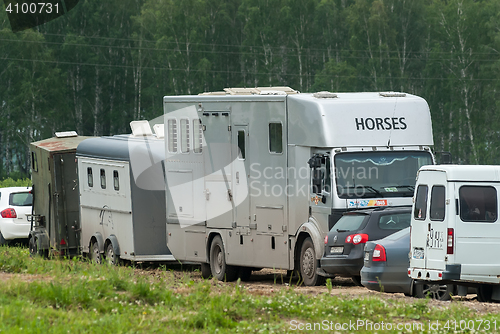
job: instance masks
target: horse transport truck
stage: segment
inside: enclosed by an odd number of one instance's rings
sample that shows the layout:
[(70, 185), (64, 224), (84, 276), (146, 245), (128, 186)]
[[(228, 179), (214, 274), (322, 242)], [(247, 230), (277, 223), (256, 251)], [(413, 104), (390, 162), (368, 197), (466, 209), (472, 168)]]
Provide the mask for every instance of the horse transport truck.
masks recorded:
[[(434, 164), (432, 150), (433, 140), (429, 107), (424, 99), (410, 94), (393, 92), (341, 93), (320, 92), (312, 94), (300, 93), (288, 87), (269, 87), (264, 88), (229, 88), (224, 91), (185, 96), (164, 96), (165, 164), (167, 213), (167, 245), (177, 260), (201, 263), (202, 275), (229, 281), (248, 278), (254, 269), (269, 268), (293, 271), (299, 274), (305, 285), (319, 285), (327, 274), (321, 270), (319, 261), (323, 253), (324, 237), (344, 212), (374, 206), (411, 206), (416, 174), (420, 166)], [(363, 242), (362, 238), (354, 238), (353, 242)]]

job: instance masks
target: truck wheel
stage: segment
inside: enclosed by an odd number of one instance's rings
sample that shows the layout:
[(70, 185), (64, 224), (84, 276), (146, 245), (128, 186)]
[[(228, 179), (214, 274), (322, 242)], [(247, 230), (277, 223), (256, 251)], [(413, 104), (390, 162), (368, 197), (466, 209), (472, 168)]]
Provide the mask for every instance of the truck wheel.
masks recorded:
[(120, 263), (120, 258), (115, 252), (112, 244), (110, 243), (109, 243), (106, 249), (106, 260), (108, 264), (113, 265), (119, 265)]
[(202, 278), (207, 279), (212, 275), (211, 271), (210, 264), (206, 263), (201, 263), (201, 274)]
[(102, 258), (101, 254), (99, 250), (98, 243), (95, 241), (91, 243), (90, 247), (90, 251), (89, 255), (92, 262), (99, 264), (103, 263), (102, 262)]
[(302, 245), (299, 260), (299, 272), (300, 276), (303, 281), (305, 286), (311, 286), (322, 285), (325, 281), (324, 277), (321, 276), (316, 273), (317, 267), (317, 260), (315, 254), (314, 246), (310, 236), (304, 240)]
[(415, 296), (418, 298), (426, 298), (428, 295), (432, 299), (444, 301), (450, 300), (453, 292), (453, 285), (449, 284), (448, 285), (444, 284), (415, 284), (414, 288), (415, 290)]
[(492, 285), (484, 284), (480, 284), (477, 289), (477, 298), (479, 302), (490, 302), (492, 301), (493, 287)]
[(228, 281), (228, 282), (236, 280), (238, 275), (238, 268), (236, 267), (227, 265), (225, 259), (225, 253), (224, 248), (221, 237), (218, 234), (213, 240), (211, 244), (210, 251), (210, 267), (212, 276), (217, 278), (220, 281)]

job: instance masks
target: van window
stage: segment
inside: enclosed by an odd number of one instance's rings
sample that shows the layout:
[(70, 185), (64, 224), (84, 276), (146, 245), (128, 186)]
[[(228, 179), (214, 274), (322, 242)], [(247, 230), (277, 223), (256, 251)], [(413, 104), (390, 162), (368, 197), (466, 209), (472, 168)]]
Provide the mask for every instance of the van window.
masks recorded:
[(411, 212), (406, 212), (408, 213), (402, 213), (386, 215), (382, 215), (379, 219), (379, 226), (381, 229), (388, 230), (400, 230), (410, 226)]
[(414, 218), (417, 219), (421, 220), (425, 220), (426, 216), (427, 202), (428, 185), (419, 185), (417, 189), (415, 204), (414, 211)]
[(172, 153), (176, 153), (177, 151), (177, 124), (175, 119), (169, 119), (167, 124), (168, 138), (168, 151)]
[(106, 182), (105, 171), (104, 169), (100, 169), (100, 184), (102, 189), (106, 189)]
[(93, 179), (92, 168), (90, 167), (87, 168), (88, 181), (88, 185), (89, 187), (93, 187)]
[(239, 152), (239, 158), (245, 160), (245, 131), (243, 130), (238, 130), (238, 139), (237, 137)]
[(445, 186), (433, 186), (431, 193), (430, 216), (431, 220), (443, 221), (445, 217)]
[(497, 218), (497, 197), (496, 188), (489, 186), (462, 186), (459, 191), (460, 205), (460, 216), (462, 221), (471, 222), (494, 222)]
[(200, 119), (194, 119), (193, 122), (193, 149), (194, 153), (202, 153), (202, 149), (203, 129)]
[(272, 153), (281, 153), (283, 152), (282, 143), (282, 124), (280, 123), (269, 123), (269, 151)]
[(113, 173), (113, 180), (114, 190), (119, 191), (119, 174), (117, 170), (114, 170)]
[(190, 139), (189, 124), (189, 120), (185, 119), (181, 119), (180, 122), (180, 133), (181, 149), (181, 153), (189, 153), (190, 147)]

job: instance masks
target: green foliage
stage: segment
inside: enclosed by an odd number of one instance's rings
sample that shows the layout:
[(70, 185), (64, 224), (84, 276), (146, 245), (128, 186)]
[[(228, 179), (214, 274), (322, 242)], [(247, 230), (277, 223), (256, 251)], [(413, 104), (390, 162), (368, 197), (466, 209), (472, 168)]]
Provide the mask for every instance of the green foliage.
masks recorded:
[(32, 183), (30, 179), (26, 178), (14, 180), (10, 177), (0, 181), (0, 188), (11, 187), (31, 187)]
[(209, 0), (112, 0), (108, 1), (84, 0), (67, 14), (40, 27), (15, 34), (10, 31), (5, 11), (0, 13), (1, 66), (0, 73), (0, 162), (0, 175), (15, 178), (29, 176), (28, 143), (52, 136), (55, 131), (75, 130), (82, 135), (110, 135), (130, 132), (129, 121), (140, 119), (151, 119), (162, 115), (162, 96), (179, 94), (196, 94), (206, 91), (221, 91), (224, 87), (286, 85), (304, 92), (327, 90), (340, 92), (353, 91), (403, 91), (425, 97), (432, 112), (435, 149), (452, 151), (455, 162), (500, 164), (496, 149), (500, 144), (500, 137), (497, 130), (500, 124), (499, 80), (500, 64), (496, 50), (500, 49), (500, 3), (495, 0), (408, 1), (400, 0)]

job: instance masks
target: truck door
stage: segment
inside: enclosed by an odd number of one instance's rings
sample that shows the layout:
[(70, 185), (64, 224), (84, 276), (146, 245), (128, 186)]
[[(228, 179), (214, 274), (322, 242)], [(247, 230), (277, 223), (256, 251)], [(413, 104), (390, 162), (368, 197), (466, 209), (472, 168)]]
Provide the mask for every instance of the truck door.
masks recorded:
[(233, 143), (232, 148), (232, 155), (235, 159), (232, 166), (233, 200), (235, 207), (235, 219), (237, 226), (248, 227), (250, 222), (250, 199), (248, 186), (249, 164), (246, 155), (248, 148), (249, 140), (248, 125), (234, 125), (232, 131), (232, 139)]
[(206, 154), (204, 154), (205, 196), (205, 200), (207, 219), (207, 227), (218, 228), (228, 228), (234, 220), (233, 217), (233, 203), (232, 199), (233, 195), (232, 184), (232, 163), (230, 118), (228, 113), (216, 112), (211, 112), (209, 116), (202, 117), (202, 121), (205, 126), (204, 134), (207, 145)]
[(447, 186), (446, 172), (440, 172), (432, 171), (431, 173), (427, 172), (420, 172), (418, 180), (414, 207), (413, 211), (411, 236), (412, 258), (412, 267), (423, 268), (433, 270), (445, 270), (445, 259), (447, 252), (447, 234), (448, 226), (446, 223), (446, 217), (453, 217), (454, 201), (451, 200), (454, 196), (452, 187)]

